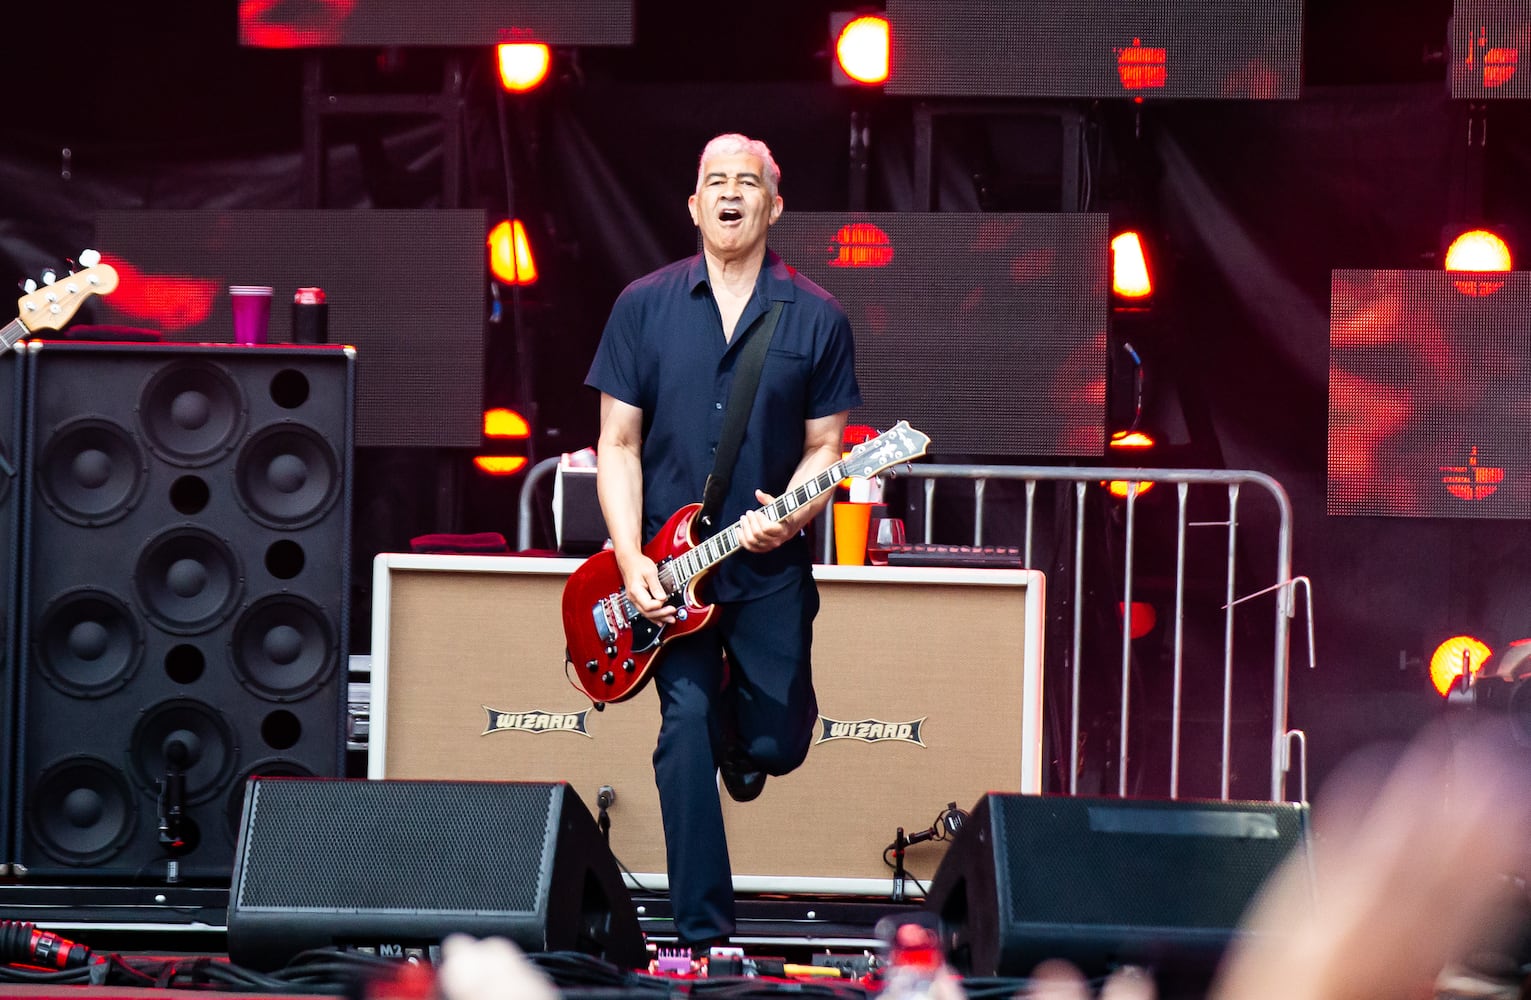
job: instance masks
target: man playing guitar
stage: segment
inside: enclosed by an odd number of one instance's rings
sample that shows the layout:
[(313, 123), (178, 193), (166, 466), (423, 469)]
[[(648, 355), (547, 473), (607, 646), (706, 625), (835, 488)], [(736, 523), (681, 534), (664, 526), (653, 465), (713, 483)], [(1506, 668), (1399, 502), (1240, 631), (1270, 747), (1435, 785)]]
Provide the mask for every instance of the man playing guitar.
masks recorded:
[(847, 411), (860, 404), (850, 323), (836, 299), (767, 250), (767, 230), (781, 216), (780, 172), (765, 144), (734, 133), (716, 137), (704, 148), (689, 208), (703, 251), (632, 282), (615, 303), (586, 383), (601, 392), (597, 490), (627, 596), (647, 620), (668, 625), (679, 613), (644, 546), (679, 508), (701, 499), (723, 428), (723, 419), (742, 346), (765, 328), (760, 321), (778, 301), (781, 305), (717, 525), (737, 524), (740, 554), (711, 570), (703, 584), (716, 608), (714, 625), (668, 642), (653, 672), (663, 716), (654, 761), (666, 841), (669, 885), (678, 936), (695, 953), (728, 938), (735, 929), (732, 880), (717, 785), (718, 774), (731, 796), (744, 802), (758, 795), (767, 774), (785, 774), (803, 763), (818, 715), (810, 666), (812, 623), (819, 607), (808, 544), (800, 531), (834, 494), (829, 489), (777, 521), (756, 509), (839, 462)]

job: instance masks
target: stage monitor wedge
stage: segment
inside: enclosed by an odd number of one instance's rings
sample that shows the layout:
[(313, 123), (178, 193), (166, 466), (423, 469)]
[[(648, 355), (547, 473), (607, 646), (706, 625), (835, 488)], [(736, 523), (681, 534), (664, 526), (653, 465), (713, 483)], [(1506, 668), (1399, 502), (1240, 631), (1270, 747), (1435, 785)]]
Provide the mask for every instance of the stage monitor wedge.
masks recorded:
[(1264, 883), (1293, 850), (1306, 850), (1308, 816), (1307, 805), (1240, 801), (1164, 800), (989, 794), (975, 805), (932, 882), (925, 907), (941, 917), (953, 939), (952, 960), (959, 971), (976, 976), (1027, 976), (1043, 958), (1065, 958), (1090, 976), (1127, 964), (1149, 967), (1183, 983), (1206, 980), (1237, 931), (1241, 917)]
[(568, 783), (353, 780), (254, 779), (247, 794), (231, 888), (227, 927), (230, 958), (239, 965), (266, 970), (280, 968), (304, 950), (323, 947), (430, 948), (452, 933), (507, 937), (526, 952), (579, 951), (631, 970), (647, 966), (647, 952), (631, 900), (592, 815)]

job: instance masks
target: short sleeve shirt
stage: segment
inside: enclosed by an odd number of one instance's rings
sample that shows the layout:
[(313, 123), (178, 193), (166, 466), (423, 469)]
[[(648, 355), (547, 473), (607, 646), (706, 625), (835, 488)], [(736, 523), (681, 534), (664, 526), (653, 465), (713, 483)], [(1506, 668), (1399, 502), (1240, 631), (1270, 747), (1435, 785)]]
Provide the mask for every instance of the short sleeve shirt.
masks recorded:
[[(771, 340), (719, 522), (728, 525), (759, 504), (753, 490), (781, 495), (804, 453), (805, 421), (852, 409), (862, 402), (855, 374), (853, 340), (848, 318), (833, 296), (767, 251), (753, 296), (740, 317), (732, 341), (726, 342), (703, 255), (673, 263), (633, 282), (617, 297), (585, 384), (642, 410), (643, 538), (652, 539), (675, 511), (700, 499), (722, 433), (723, 419), (743, 342), (760, 332), (752, 326), (776, 300), (784, 304)], [(806, 539), (800, 536), (767, 554), (740, 551), (718, 565), (710, 576), (710, 600), (739, 600), (769, 592), (785, 583), (784, 572), (812, 562)]]

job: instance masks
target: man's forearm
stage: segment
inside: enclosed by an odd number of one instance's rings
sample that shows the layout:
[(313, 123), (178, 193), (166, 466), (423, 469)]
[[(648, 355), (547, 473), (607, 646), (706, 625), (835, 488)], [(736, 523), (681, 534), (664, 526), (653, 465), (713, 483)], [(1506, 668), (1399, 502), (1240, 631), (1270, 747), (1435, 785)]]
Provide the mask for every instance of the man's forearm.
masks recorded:
[(598, 450), (597, 467), (597, 494), (614, 550), (620, 556), (642, 551), (642, 469), (640, 457), (629, 449), (619, 446), (603, 446)]

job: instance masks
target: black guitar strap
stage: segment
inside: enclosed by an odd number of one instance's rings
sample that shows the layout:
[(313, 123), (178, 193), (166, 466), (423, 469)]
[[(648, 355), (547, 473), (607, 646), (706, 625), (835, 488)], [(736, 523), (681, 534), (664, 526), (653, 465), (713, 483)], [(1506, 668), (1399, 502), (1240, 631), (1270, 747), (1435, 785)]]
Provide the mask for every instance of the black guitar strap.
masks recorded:
[(730, 485), (732, 473), (747, 421), (756, 394), (767, 349), (784, 304), (779, 300), (773, 303), (769, 311), (757, 319), (745, 333), (746, 341), (739, 357), (717, 450), (714, 468), (709, 475), (704, 488), (702, 506), (697, 521), (710, 532), (715, 529), (715, 522)]

